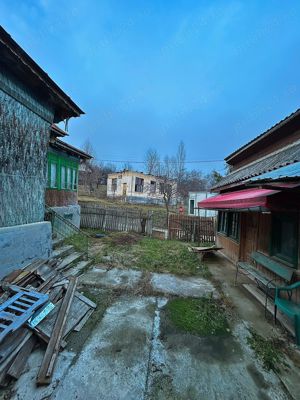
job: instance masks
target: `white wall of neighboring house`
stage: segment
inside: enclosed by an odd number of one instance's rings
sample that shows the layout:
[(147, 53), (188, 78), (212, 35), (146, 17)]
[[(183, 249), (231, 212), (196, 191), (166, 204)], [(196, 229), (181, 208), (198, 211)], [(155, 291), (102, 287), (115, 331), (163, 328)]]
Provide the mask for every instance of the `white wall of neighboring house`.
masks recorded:
[[(133, 171), (123, 171), (118, 173), (109, 174), (107, 181), (107, 197), (112, 198), (123, 198), (130, 202), (153, 203), (163, 203), (163, 195), (160, 191), (160, 183), (163, 182), (161, 178), (155, 176)], [(172, 204), (176, 204), (176, 197), (175, 195), (171, 202)], [(175, 193), (176, 183), (173, 182), (174, 190)], [(144, 183), (140, 185), (139, 183)]]
[(197, 209), (197, 203), (201, 201), (214, 196), (217, 194), (203, 191), (201, 192), (189, 192), (188, 209), (188, 215), (200, 216), (205, 217), (214, 217), (217, 215), (217, 211), (211, 210)]

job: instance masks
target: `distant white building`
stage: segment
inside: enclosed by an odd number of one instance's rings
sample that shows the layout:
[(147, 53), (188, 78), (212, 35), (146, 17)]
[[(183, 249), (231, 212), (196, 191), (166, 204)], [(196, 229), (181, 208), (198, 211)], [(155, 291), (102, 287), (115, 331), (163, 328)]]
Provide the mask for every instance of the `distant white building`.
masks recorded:
[(107, 181), (107, 198), (119, 198), (125, 201), (133, 203), (156, 204), (164, 204), (163, 195), (166, 191), (170, 191), (166, 187), (167, 184), (172, 194), (170, 204), (175, 206), (177, 203), (177, 192), (176, 194), (177, 185), (175, 181), (171, 180), (166, 181), (165, 179), (152, 175), (145, 174), (141, 172), (126, 170), (123, 171), (109, 174)]
[(217, 215), (217, 211), (211, 210), (198, 209), (197, 203), (208, 198), (216, 195), (216, 193), (212, 193), (204, 191), (200, 191), (202, 192), (189, 192), (188, 209), (188, 215), (193, 216), (211, 217), (215, 217)]

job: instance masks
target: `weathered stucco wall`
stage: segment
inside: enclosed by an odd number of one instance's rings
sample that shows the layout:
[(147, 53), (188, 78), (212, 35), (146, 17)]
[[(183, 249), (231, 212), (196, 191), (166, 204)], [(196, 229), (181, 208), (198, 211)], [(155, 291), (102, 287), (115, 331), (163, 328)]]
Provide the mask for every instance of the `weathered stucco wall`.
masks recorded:
[(0, 73), (0, 191), (0, 227), (11, 226), (41, 221), (44, 219), (44, 196), (46, 184), (47, 153), (49, 138), (49, 130), (53, 117), (53, 111), (44, 105), (33, 96), (27, 92), (25, 88), (11, 78)]
[(78, 228), (80, 228), (80, 216), (81, 210), (80, 205), (69, 205), (71, 206), (57, 207), (51, 207), (54, 211), (69, 221)]
[(47, 259), (51, 256), (52, 246), (51, 235), (52, 237), (51, 222), (41, 222), (37, 223), (29, 224), (18, 226), (0, 228), (0, 279), (16, 269), (24, 267), (36, 259)]

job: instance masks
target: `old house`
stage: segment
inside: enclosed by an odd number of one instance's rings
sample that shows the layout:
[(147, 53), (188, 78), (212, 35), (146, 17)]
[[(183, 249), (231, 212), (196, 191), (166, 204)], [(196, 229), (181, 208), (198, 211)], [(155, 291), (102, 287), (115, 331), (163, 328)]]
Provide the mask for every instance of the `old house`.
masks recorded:
[(79, 149), (59, 139), (69, 134), (53, 124), (50, 133), (50, 139), (48, 152), (47, 183), (47, 187), (45, 195), (45, 201), (46, 205), (78, 227), (80, 226), (80, 207), (78, 204), (78, 182), (79, 166), (92, 158), (91, 156)]
[[(299, 109), (225, 158), (231, 172), (220, 181), (212, 190), (219, 191), (218, 195), (198, 203), (199, 207), (209, 209), (218, 210), (217, 244), (223, 248), (223, 254), (237, 266), (237, 274), (241, 268), (259, 284), (266, 291), (266, 306), (268, 300), (268, 296), (275, 295), (275, 288), (277, 284), (287, 285), (300, 278), (300, 134), (300, 109)], [(298, 338), (300, 344), (300, 322)], [(297, 295), (295, 290), (293, 297)]]
[(108, 175), (107, 186), (107, 197), (112, 198), (118, 198), (133, 203), (156, 204), (164, 204), (164, 193), (168, 192), (170, 195), (170, 204), (174, 206), (177, 202), (177, 185), (175, 181), (166, 179), (165, 178), (134, 171), (124, 170), (124, 171), (113, 173)]
[(74, 117), (79, 117), (83, 112), (10, 36), (4, 29), (0, 26), (0, 177), (0, 254), (1, 276), (5, 275), (10, 269), (23, 265), (35, 258), (47, 258), (51, 252), (51, 227), (49, 222), (44, 222), (45, 199), (50, 131), (52, 124)]
[(218, 196), (200, 202), (197, 206), (218, 210), (218, 232), (217, 236), (218, 244), (224, 248), (223, 252), (231, 261), (250, 260), (251, 251), (258, 250), (271, 257), (275, 257), (295, 269), (297, 275), (299, 271), (299, 241), (297, 233), (299, 229), (300, 193), (300, 175), (299, 171), (300, 153), (300, 109), (228, 156), (225, 160), (230, 167), (231, 172), (226, 176), (212, 190), (220, 192)]

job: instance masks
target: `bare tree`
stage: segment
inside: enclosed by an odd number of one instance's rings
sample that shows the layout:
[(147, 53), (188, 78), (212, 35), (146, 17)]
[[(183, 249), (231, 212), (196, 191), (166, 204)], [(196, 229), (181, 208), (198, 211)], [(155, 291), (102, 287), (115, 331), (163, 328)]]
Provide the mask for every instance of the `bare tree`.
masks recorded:
[(82, 147), (83, 151), (92, 156), (92, 160), (89, 161), (89, 163), (95, 163), (96, 157), (96, 153), (95, 149), (93, 145), (89, 139), (86, 139)]
[(155, 149), (151, 148), (149, 148), (146, 153), (145, 159), (146, 173), (152, 175), (157, 175), (159, 174), (160, 164), (160, 158), (157, 151)]
[(180, 141), (177, 152), (176, 157), (176, 179), (179, 186), (184, 177), (185, 171), (185, 167), (186, 155), (185, 146), (183, 142), (184, 141)]
[(163, 199), (164, 205), (166, 209), (167, 219), (167, 226), (169, 226), (169, 219), (170, 209), (171, 205), (177, 202), (178, 194), (178, 189), (177, 180), (175, 179), (176, 175), (176, 159), (173, 157), (165, 156), (164, 162), (160, 164), (159, 190), (159, 192)]
[(223, 177), (218, 171), (214, 170), (211, 173), (206, 176), (206, 180), (208, 189), (212, 188), (213, 187), (222, 180)]

